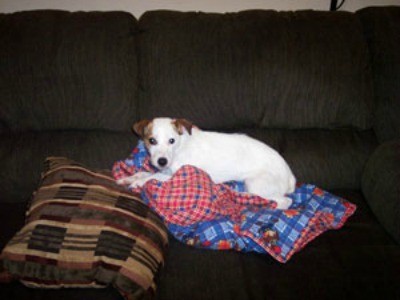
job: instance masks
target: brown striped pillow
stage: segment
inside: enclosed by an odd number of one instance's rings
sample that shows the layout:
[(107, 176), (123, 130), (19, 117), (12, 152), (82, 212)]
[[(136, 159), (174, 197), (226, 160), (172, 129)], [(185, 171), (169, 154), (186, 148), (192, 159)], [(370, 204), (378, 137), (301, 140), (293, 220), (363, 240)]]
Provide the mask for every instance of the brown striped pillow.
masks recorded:
[(43, 174), (40, 186), (34, 194), (27, 213), (26, 224), (12, 239), (2, 251), (0, 259), (0, 278), (17, 279), (28, 286), (46, 288), (77, 287), (104, 287), (112, 284), (127, 299), (149, 298), (154, 294), (156, 287), (154, 279), (164, 261), (164, 255), (168, 242), (166, 228), (157, 215), (150, 210), (137, 194), (132, 194), (116, 184), (110, 175), (104, 172), (94, 172), (68, 159), (51, 157), (46, 160), (46, 168)]

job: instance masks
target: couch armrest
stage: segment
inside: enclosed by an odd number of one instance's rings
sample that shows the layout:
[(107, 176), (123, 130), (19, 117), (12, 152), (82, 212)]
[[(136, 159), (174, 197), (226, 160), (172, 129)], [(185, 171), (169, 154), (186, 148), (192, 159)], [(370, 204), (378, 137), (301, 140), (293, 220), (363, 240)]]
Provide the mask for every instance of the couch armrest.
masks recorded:
[(395, 140), (380, 145), (371, 156), (368, 161), (362, 177), (362, 191), (370, 207), (381, 223), (385, 228), (395, 239), (400, 244), (400, 140)]

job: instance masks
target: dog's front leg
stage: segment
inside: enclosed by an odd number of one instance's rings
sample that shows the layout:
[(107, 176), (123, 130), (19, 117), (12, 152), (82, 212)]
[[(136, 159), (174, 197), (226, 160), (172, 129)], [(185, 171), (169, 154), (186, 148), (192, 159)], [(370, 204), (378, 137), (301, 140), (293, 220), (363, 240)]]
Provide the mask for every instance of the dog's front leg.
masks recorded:
[(121, 178), (116, 181), (118, 185), (130, 185), (136, 181), (140, 179), (143, 179), (148, 177), (152, 175), (152, 173), (148, 172), (139, 172), (134, 175)]
[[(163, 173), (157, 172), (159, 173), (148, 173), (149, 175), (150, 176), (143, 175), (133, 181), (129, 186), (130, 189), (141, 187), (147, 182), (154, 179), (158, 181), (166, 181), (171, 178), (171, 176)], [(143, 173), (147, 173), (148, 172), (143, 172)]]
[(165, 181), (171, 178), (171, 175), (169, 175), (162, 173), (139, 172), (134, 175), (117, 180), (117, 183), (121, 185), (128, 185), (130, 189), (141, 187), (148, 181), (154, 179), (158, 181)]

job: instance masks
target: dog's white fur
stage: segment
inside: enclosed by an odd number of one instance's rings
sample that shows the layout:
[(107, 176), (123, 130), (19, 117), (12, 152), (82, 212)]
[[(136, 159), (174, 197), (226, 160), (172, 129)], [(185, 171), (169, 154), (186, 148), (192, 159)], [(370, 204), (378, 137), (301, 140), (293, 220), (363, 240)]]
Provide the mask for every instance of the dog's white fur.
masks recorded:
[(179, 168), (185, 165), (193, 165), (207, 172), (215, 183), (220, 183), (233, 180), (238, 181), (244, 181), (247, 191), (267, 199), (277, 201), (277, 209), (287, 209), (293, 201), (284, 195), (293, 192), (295, 188), (296, 180), (288, 165), (278, 152), (261, 142), (242, 134), (227, 134), (200, 130), (196, 127), (192, 127), (188, 121), (165, 118), (157, 118), (150, 121), (142, 121), (135, 124), (134, 129), (144, 139), (151, 158), (151, 163), (161, 171), (154, 173), (141, 172), (118, 180), (118, 184), (126, 184), (133, 188), (142, 186), (149, 180), (154, 179), (162, 181), (168, 180)]

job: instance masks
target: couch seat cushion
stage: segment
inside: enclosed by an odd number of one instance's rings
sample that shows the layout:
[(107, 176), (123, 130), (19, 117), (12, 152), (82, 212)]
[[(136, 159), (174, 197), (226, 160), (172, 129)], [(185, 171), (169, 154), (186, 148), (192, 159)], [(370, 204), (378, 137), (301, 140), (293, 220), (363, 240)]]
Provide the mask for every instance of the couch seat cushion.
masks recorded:
[(171, 239), (169, 254), (166, 260), (166, 268), (162, 271), (157, 299), (162, 300), (172, 299), (176, 300), (185, 299), (197, 300), (208, 299), (247, 300), (282, 299), (397, 299), (400, 292), (400, 246), (385, 232), (368, 207), (363, 197), (358, 191), (348, 190), (333, 190), (334, 194), (344, 197), (357, 205), (357, 211), (340, 230), (327, 232), (309, 244), (287, 263), (282, 264), (267, 256), (259, 254), (201, 250), (183, 245), (175, 240)]

